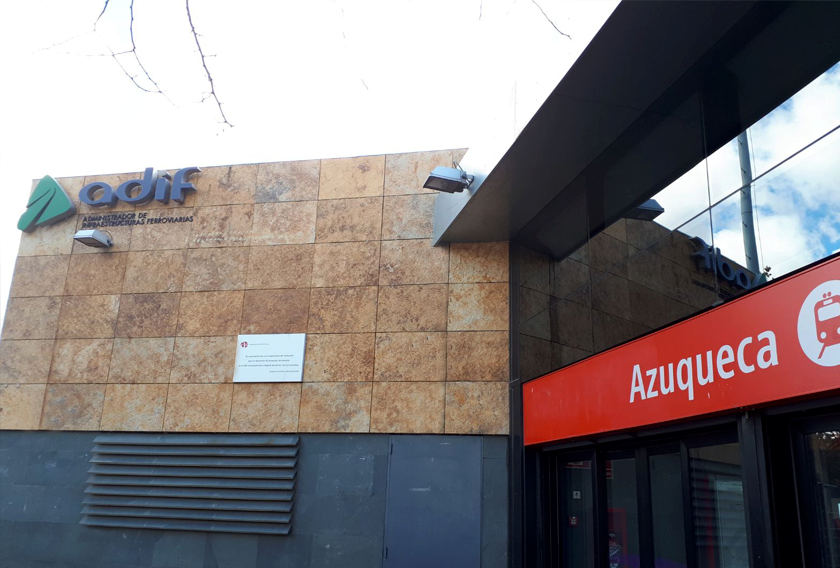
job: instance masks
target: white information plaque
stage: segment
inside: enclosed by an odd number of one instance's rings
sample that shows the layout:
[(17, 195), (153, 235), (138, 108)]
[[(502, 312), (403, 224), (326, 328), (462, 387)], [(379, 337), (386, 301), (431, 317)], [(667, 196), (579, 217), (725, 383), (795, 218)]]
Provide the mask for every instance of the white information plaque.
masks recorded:
[(262, 335), (238, 335), (237, 340), (237, 346), (233, 382), (301, 382), (303, 374), (306, 334), (266, 334)]

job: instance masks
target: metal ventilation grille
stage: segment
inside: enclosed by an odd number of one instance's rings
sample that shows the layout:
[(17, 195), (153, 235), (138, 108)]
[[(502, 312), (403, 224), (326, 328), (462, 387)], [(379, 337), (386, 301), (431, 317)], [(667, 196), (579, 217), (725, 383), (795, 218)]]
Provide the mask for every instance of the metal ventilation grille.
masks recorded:
[(102, 434), (95, 438), (81, 523), (90, 526), (284, 535), (290, 533), (299, 435), (129, 434)]

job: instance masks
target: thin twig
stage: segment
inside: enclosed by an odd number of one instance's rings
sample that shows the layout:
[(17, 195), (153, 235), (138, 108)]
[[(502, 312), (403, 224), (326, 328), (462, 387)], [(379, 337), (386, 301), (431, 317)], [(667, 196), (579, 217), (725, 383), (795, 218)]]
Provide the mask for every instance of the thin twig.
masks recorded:
[(97, 27), (98, 22), (104, 14), (107, 8), (110, 1), (111, 0), (105, 0), (102, 10), (99, 15), (96, 19), (93, 26), (94, 32), (96, 29), (96, 25)]
[(131, 75), (118, 59), (118, 55), (127, 53), (128, 52), (115, 53), (108, 47), (110, 54), (109, 56), (113, 58), (120, 68), (136, 87), (145, 92), (157, 94), (158, 93), (162, 94), (162, 92), (158, 90), (156, 91), (148, 89), (139, 84), (136, 79), (136, 76)]
[(160, 88), (156, 81), (152, 78), (147, 70), (142, 63), (138, 55), (133, 32), (134, 16), (133, 8), (134, 4), (134, 0), (131, 0), (130, 7), (130, 27), (129, 25), (131, 45), (132, 49), (128, 51), (133, 54), (136, 61), (141, 70), (143, 71), (147, 79), (154, 85), (155, 89), (154, 91), (149, 90), (149, 92), (155, 92), (163, 95), (171, 104), (172, 102), (164, 92)]
[(536, 0), (532, 0), (533, 4), (536, 5), (545, 18), (557, 32), (571, 40), (572, 39), (570, 35), (563, 32), (558, 28), (545, 12), (542, 8), (537, 2)]
[(201, 59), (202, 65), (205, 71), (210, 87), (210, 94), (202, 100), (205, 100), (211, 96), (214, 98), (222, 118), (222, 123), (226, 124), (230, 127), (234, 127), (227, 119), (222, 108), (222, 104), (216, 95), (214, 83), (212, 76), (206, 64), (206, 58), (204, 54), (196, 31), (192, 19), (189, 4), (189, 0), (185, 0), (188, 19), (198, 50)]

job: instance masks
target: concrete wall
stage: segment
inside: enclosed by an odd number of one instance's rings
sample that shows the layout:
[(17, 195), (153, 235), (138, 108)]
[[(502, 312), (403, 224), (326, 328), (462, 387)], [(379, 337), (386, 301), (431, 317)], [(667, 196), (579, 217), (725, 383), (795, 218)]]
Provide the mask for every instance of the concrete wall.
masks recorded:
[[(79, 525), (86, 476), (95, 432), (5, 432), (0, 435), (0, 563), (5, 568), (83, 568), (96, 567), (123, 568), (155, 567), (164, 568), (301, 568), (374, 568), (383, 565), (383, 547), (389, 468), (389, 435), (314, 434), (301, 436), (298, 475), (291, 534), (284, 537), (172, 531), (105, 529)], [(500, 568), (507, 565), (507, 500), (506, 437), (483, 437), (481, 461), (470, 466), (482, 469), (481, 516), (468, 520), (481, 530), (481, 551), (475, 550), (483, 568)], [(456, 444), (461, 437), (446, 438)]]
[[(0, 345), (0, 429), (242, 432), (339, 432), (507, 434), (508, 428), (508, 243), (463, 244), (434, 248), (430, 244), (435, 193), (421, 188), (430, 169), (461, 157), (463, 150), (206, 168), (191, 179), (197, 189), (184, 204), (117, 205), (109, 209), (80, 205), (76, 217), (23, 234)], [(236, 334), (242, 333), (293, 333), (308, 332), (303, 384), (232, 384)], [(188, 219), (184, 222), (108, 227), (115, 243), (112, 249), (93, 249), (72, 241), (73, 232), (91, 215), (111, 212)], [(102, 180), (115, 186), (140, 174), (64, 178), (58, 180), (74, 200), (84, 184)]]

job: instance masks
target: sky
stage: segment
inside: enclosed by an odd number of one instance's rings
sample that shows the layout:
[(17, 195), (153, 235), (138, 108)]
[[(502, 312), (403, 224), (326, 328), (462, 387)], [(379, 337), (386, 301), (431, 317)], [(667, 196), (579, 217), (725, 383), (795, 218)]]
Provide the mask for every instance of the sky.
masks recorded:
[(201, 102), (209, 90), (182, 1), (134, 0), (134, 39), (140, 61), (164, 94), (142, 92), (126, 75), (133, 75), (143, 88), (155, 90), (130, 53), (117, 57), (125, 72), (110, 54), (130, 50), (130, 0), (111, 0), (95, 27), (105, 0), (7, 0), (0, 3), (0, 75), (5, 79), (0, 95), (0, 177), (4, 201), (0, 211), (0, 304), (4, 313), (19, 240), (16, 224), (35, 178), (137, 172), (149, 167), (166, 169), (470, 147), (492, 140), (510, 143), (616, 7), (617, 0), (574, 1), (532, 0), (358, 0), (258, 1), (190, 0), (191, 12), (223, 109), (233, 128), (220, 124), (219, 109), (212, 100)]

